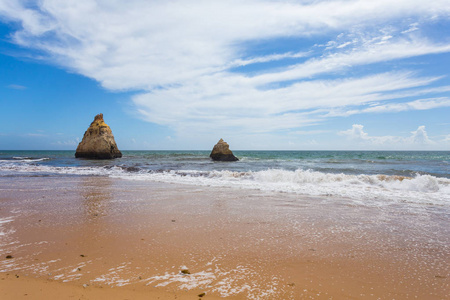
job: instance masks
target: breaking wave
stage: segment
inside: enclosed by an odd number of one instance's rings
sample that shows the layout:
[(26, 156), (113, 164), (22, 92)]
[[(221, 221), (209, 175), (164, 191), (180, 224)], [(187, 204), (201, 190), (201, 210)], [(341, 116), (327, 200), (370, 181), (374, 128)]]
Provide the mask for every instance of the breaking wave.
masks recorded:
[(15, 156), (10, 159), (6, 159), (0, 160), (1, 163), (15, 162), (22, 163), (33, 163), (40, 162), (48, 160), (50, 160), (50, 158), (41, 158), (23, 157)]
[(279, 169), (270, 169), (259, 171), (242, 172), (225, 170), (202, 171), (196, 170), (150, 170), (142, 169), (136, 166), (131, 167), (119, 166), (59, 167), (36, 164), (21, 163), (21, 164), (3, 162), (0, 166), (0, 174), (4, 176), (14, 176), (18, 174), (24, 175), (29, 174), (34, 176), (39, 175), (46, 176), (54, 174), (104, 176), (129, 180), (145, 180), (170, 183), (178, 183), (202, 186), (225, 187), (244, 189), (255, 189), (265, 191), (289, 193), (312, 196), (341, 197), (350, 198), (356, 201), (360, 201), (365, 204), (374, 204), (396, 202), (405, 202), (425, 204), (450, 205), (450, 179), (428, 175), (418, 174), (413, 177), (378, 175), (366, 175), (338, 174), (299, 169), (294, 171)]

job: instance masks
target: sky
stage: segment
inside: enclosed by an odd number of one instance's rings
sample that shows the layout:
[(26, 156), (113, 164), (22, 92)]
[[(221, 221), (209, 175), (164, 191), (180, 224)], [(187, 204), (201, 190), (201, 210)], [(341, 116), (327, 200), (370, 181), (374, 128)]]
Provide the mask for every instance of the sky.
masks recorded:
[(450, 150), (450, 0), (326, 0), (229, 0), (225, 1), (207, 0), (128, 0), (0, 0), (0, 150), (74, 150), (96, 114), (103, 113), (105, 121), (111, 128), (120, 150), (209, 150), (222, 137), (233, 150)]

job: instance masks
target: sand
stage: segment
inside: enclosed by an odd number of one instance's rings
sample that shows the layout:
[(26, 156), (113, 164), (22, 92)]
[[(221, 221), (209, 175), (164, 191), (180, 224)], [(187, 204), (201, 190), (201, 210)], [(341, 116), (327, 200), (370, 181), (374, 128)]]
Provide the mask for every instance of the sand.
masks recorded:
[(401, 203), (383, 206), (336, 198), (332, 196), (315, 198), (283, 193), (274, 193), (226, 188), (206, 187), (95, 177), (64, 176), (60, 177), (0, 177), (0, 299), (224, 299), (345, 299), (450, 299), (450, 225), (448, 208)]

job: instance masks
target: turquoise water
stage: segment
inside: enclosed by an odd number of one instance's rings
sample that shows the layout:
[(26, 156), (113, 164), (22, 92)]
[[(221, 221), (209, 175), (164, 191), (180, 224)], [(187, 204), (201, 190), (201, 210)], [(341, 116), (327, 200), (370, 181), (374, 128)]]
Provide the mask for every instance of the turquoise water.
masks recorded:
[(239, 172), (256, 171), (271, 169), (277, 169), (293, 171), (300, 169), (336, 174), (341, 173), (345, 174), (358, 175), (364, 174), (371, 175), (381, 174), (413, 177), (417, 175), (431, 175), (437, 177), (450, 178), (450, 151), (298, 151), (234, 151), (235, 155), (241, 159), (237, 162), (214, 162), (209, 159), (209, 151), (123, 151), (122, 159), (108, 160), (96, 160), (74, 159), (74, 151), (0, 151), (0, 177), (3, 165), (26, 163), (39, 166), (66, 167), (109, 167), (116, 166), (133, 171), (159, 171), (184, 170), (211, 171), (216, 170), (221, 171), (226, 170)]
[(73, 151), (0, 151), (0, 177), (8, 177), (12, 178), (24, 176), (41, 177), (64, 176), (105, 176), (127, 180), (141, 180), (213, 187), (223, 187), (237, 189), (254, 189), (273, 192), (292, 193), (303, 195), (352, 199), (365, 205), (383, 205), (402, 202), (424, 205), (450, 206), (450, 151), (428, 151), (424, 152), (408, 151), (397, 152), (393, 151), (233, 151), (240, 160), (236, 162), (214, 162), (209, 157), (210, 151), (124, 151), (121, 159), (103, 160), (75, 159)]

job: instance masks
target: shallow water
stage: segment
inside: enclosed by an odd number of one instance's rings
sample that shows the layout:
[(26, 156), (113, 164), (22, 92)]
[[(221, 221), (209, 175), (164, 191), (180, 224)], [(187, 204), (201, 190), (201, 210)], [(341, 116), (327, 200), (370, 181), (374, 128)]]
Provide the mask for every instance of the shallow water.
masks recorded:
[[(69, 284), (103, 287), (129, 287), (142, 290), (159, 289), (200, 292), (239, 299), (347, 299), (351, 298), (378, 299), (444, 299), (450, 290), (450, 215), (447, 206), (429, 205), (412, 206), (407, 202), (394, 202), (380, 206), (372, 206), (351, 199), (335, 197), (307, 197), (296, 194), (223, 187), (204, 187), (115, 178), (104, 176), (59, 176), (41, 177), (0, 177), (0, 253), (15, 258), (0, 260), (0, 272), (4, 272), (53, 280)], [(185, 267), (192, 273), (188, 276), (180, 274)]]

